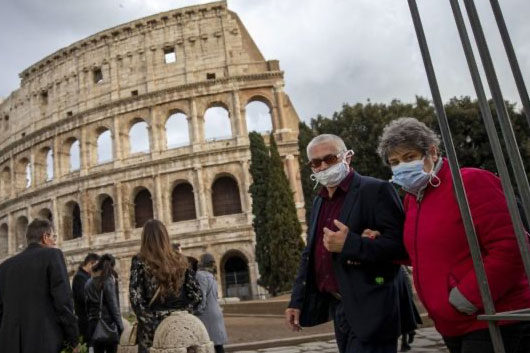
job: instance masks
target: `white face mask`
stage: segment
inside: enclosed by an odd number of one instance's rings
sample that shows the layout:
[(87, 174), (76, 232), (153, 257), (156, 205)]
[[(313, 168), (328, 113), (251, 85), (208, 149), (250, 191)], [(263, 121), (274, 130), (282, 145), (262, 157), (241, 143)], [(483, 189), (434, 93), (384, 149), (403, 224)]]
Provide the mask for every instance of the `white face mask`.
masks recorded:
[(345, 151), (343, 158), (342, 156), (342, 161), (320, 172), (314, 173), (310, 176), (311, 180), (316, 181), (315, 188), (319, 184), (328, 187), (334, 187), (340, 184), (341, 181), (348, 175), (349, 171), (349, 166), (346, 160), (348, 156), (349, 157), (353, 155), (353, 150)]

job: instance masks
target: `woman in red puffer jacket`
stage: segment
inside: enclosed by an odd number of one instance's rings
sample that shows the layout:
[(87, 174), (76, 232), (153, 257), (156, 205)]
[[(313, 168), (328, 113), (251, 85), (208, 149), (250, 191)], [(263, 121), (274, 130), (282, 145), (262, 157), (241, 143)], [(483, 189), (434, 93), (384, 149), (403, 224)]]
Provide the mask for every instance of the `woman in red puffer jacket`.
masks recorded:
[[(413, 118), (400, 118), (387, 125), (380, 139), (378, 151), (384, 162), (391, 166), (393, 174), (392, 181), (399, 185), (407, 192), (404, 202), (406, 217), (404, 229), (404, 240), (413, 268), (414, 283), (419, 297), (442, 336), (451, 353), (493, 352), (487, 321), (477, 321), (477, 315), (485, 313), (461, 216), (455, 195), (449, 164), (439, 153), (438, 148), (440, 141), (436, 134), (424, 124)], [(462, 168), (461, 172), (475, 228), (482, 252), (483, 260), (496, 312), (530, 308), (530, 288), (524, 270), (513, 227), (499, 178), (487, 171), (473, 168)], [(500, 322), (506, 352), (530, 353), (530, 322)]]

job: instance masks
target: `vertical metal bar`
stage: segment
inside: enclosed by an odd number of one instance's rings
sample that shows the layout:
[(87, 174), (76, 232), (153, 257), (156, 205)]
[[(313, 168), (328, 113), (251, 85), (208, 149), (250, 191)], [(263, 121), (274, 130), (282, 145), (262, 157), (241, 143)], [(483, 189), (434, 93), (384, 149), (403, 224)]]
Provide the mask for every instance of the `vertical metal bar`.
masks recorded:
[(498, 0), (490, 0), (492, 8), (500, 33), (508, 58), (520, 97), (523, 106), (523, 110), (530, 127), (530, 100), (515, 52), (508, 31), (500, 6)]
[(528, 280), (530, 285), (530, 251), (528, 245), (526, 233), (518, 211), (517, 202), (506, 163), (502, 153), (502, 149), (491, 112), (484, 89), (469, 37), (458, 0), (450, 0), (455, 20), (471, 75), (477, 96), (480, 108), (496, 164), (507, 201), (519, 248)]
[[(495, 311), (483, 263), (479, 245), (474, 226), (472, 220), (460, 172), (459, 166), (448, 123), (436, 78), (430, 55), (417, 5), (415, 0), (408, 0), (408, 2), (425, 67), (436, 110), (442, 136), (448, 157), (449, 162), (458, 204), (460, 209), (465, 230), (481, 294), (484, 304), (485, 312), (493, 314)], [(499, 328), (492, 320), (488, 322), (494, 348), (496, 353), (505, 353)]]
[(473, 0), (464, 0), (464, 2), (480, 55), (495, 105), (499, 122), (510, 160), (522, 202), (524, 211), (527, 219), (530, 219), (530, 188), (520, 153), (518, 149), (517, 143), (501, 90), (495, 71), (493, 63), (481, 25), (475, 5)]

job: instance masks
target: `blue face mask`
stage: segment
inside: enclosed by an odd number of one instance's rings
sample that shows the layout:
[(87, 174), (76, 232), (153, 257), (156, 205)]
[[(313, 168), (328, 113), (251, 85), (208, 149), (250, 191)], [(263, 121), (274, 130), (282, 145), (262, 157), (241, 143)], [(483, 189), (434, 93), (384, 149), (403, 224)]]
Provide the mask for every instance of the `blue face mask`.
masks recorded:
[[(432, 170), (429, 174), (423, 170), (424, 164), (424, 158), (406, 163), (404, 162), (400, 163), (396, 166), (392, 167), (393, 177), (391, 181), (403, 187), (407, 191), (416, 195), (427, 186), (427, 184), (435, 177)], [(440, 184), (438, 183), (432, 186), (437, 186)]]

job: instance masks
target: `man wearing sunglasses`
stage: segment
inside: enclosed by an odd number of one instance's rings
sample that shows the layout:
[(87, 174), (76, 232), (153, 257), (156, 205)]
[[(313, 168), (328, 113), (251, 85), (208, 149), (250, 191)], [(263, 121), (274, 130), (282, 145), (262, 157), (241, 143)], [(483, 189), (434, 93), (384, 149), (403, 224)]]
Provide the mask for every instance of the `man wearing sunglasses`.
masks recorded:
[(55, 248), (56, 235), (50, 222), (46, 220), (35, 219), (29, 224), (26, 235), (27, 247), (20, 253), (4, 261), (0, 266), (0, 352), (21, 352), (58, 353), (66, 344), (77, 349), (78, 341), (77, 320), (73, 312), (73, 299), (63, 254), (60, 250)]
[[(295, 281), (289, 306), (285, 313), (287, 326), (297, 332), (303, 327), (315, 326), (333, 318), (336, 338), (340, 353), (397, 353), (397, 340), (400, 334), (400, 321), (398, 276), (401, 268), (392, 261), (408, 257), (402, 243), (403, 213), (401, 202), (392, 185), (388, 182), (360, 175), (349, 167), (354, 152), (347, 149), (342, 139), (334, 135), (326, 134), (315, 137), (307, 146), (308, 163), (313, 172), (311, 179), (323, 187), (314, 201), (307, 237), (307, 245), (303, 253), (298, 274)], [(380, 234), (376, 239), (368, 235), (368, 229), (380, 229)]]

